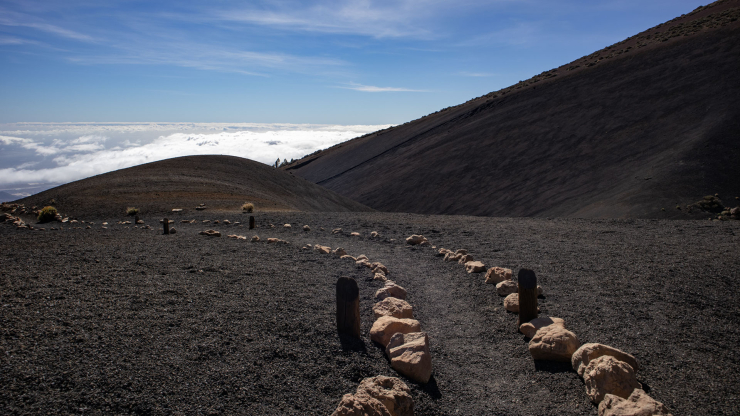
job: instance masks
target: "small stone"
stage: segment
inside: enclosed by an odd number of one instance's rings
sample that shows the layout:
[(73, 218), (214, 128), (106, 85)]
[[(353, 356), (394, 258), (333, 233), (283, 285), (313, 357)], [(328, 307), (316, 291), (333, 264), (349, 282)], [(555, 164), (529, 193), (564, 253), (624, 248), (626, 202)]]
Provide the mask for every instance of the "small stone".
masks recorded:
[(373, 231), (370, 233), (370, 237), (372, 238), (376, 238), (379, 237), (379, 233), (377, 231)]
[(284, 224), (284, 228), (291, 228), (291, 224)]
[(497, 267), (491, 267), (487, 272), (485, 278), (485, 283), (493, 284), (497, 284), (504, 281), (512, 279), (512, 270), (507, 268)]
[(387, 267), (382, 264), (383, 263), (378, 262), (370, 263), (370, 267), (373, 272), (375, 272), (379, 270), (383, 272), (385, 275), (389, 274)]
[(257, 235), (255, 235), (251, 238), (251, 242), (258, 242), (260, 241), (260, 237)]
[(461, 255), (461, 256), (458, 260), (458, 264), (467, 264), (465, 263), (470, 262), (474, 261), (474, 260), (473, 256), (469, 254), (464, 254), (466, 255)]
[(421, 235), (412, 235), (406, 239), (406, 243), (410, 245), (417, 245), (421, 244), (426, 241), (427, 241), (427, 239)]
[(449, 262), (457, 262), (461, 259), (463, 255), (462, 254), (458, 254), (451, 252), (447, 252), (444, 258), (444, 261)]
[(215, 230), (209, 229), (210, 230), (201, 231), (199, 234), (208, 236), (213, 237), (221, 237), (221, 233), (220, 232)]
[(355, 262), (357, 261), (356, 258), (350, 255), (344, 255), (339, 258), (341, 259), (349, 259)]
[(402, 287), (396, 284), (393, 281), (387, 280), (383, 288), (378, 289), (375, 294), (376, 299), (380, 301), (388, 297), (394, 297), (402, 300), (406, 298), (407, 294), (406, 290)]
[(377, 280), (385, 282), (386, 280), (387, 282), (387, 277), (384, 273), (380, 272), (378, 272), (373, 274), (373, 280)]
[(320, 254), (327, 254), (331, 253), (331, 248), (327, 246), (323, 246), (317, 245), (313, 247), (315, 248), (315, 250)]
[(512, 280), (504, 280), (496, 285), (496, 291), (498, 295), (503, 296), (507, 296), (514, 293), (518, 293), (518, 283)]
[(350, 233), (350, 236), (358, 236), (362, 235), (358, 232), (354, 232)]
[(564, 327), (564, 320), (560, 318), (550, 317), (539, 317), (520, 325), (519, 331), (529, 338), (533, 338), (538, 329), (551, 325), (560, 325)]
[(364, 266), (369, 268), (371, 267), (371, 263), (366, 259), (359, 259), (357, 260), (356, 261), (356, 265), (359, 266)]
[(277, 238), (268, 238), (267, 241), (267, 243), (277, 243), (281, 241)]
[(220, 221), (218, 220), (216, 220), (212, 223), (216, 224), (220, 224)]
[(366, 255), (362, 254), (355, 259), (359, 260), (363, 260), (362, 259), (370, 261), (369, 260), (369, 259)]
[(537, 288), (537, 294), (538, 298), (540, 296), (544, 296), (544, 292), (541, 286), (538, 285)]
[(346, 252), (343, 248), (338, 248), (334, 250), (334, 254), (340, 256), (340, 258), (348, 254)]
[(307, 231), (306, 232), (310, 231), (310, 227), (308, 225), (304, 225), (303, 227), (303, 231)]
[(485, 265), (482, 262), (478, 261), (471, 261), (466, 263), (465, 264), (465, 265), (467, 273), (480, 273), (486, 271)]
[(587, 367), (592, 360), (605, 355), (611, 356), (630, 365), (636, 373), (639, 369), (639, 365), (635, 357), (618, 349), (603, 344), (595, 343), (588, 343), (583, 345), (572, 355), (571, 362), (574, 370), (582, 377)]
[(443, 248), (439, 248), (439, 249), (436, 255), (434, 256), (440, 257), (444, 256), (448, 253), (451, 253), (451, 251), (447, 249)]
[(337, 234), (342, 232), (342, 229), (340, 228), (336, 228), (331, 231), (332, 234)]
[(404, 300), (393, 297), (388, 297), (373, 305), (373, 312), (376, 319), (385, 316), (390, 316), (401, 319), (413, 319), (413, 308), (409, 303)]
[(370, 330), (370, 336), (371, 340), (381, 345), (385, 348), (388, 344), (392, 336), (398, 333), (403, 333), (420, 332), (420, 326), (419, 322), (413, 319), (401, 319), (390, 316), (384, 316), (377, 319)]
[(503, 303), (506, 310), (511, 312), (518, 313), (519, 311), (519, 297), (518, 293), (514, 293), (510, 294), (505, 298)]
[(465, 249), (459, 249), (455, 251), (456, 256), (457, 255), (464, 255), (468, 254), (467, 250)]
[(534, 336), (530, 341), (528, 346), (530, 353), (535, 360), (542, 360), (570, 362), (573, 353), (580, 347), (580, 343), (575, 334), (567, 330), (563, 326), (557, 325), (550, 325), (537, 330)]
[(598, 407), (598, 416), (670, 416), (670, 413), (664, 404), (655, 400), (649, 396), (640, 388), (635, 388), (627, 399), (622, 398), (616, 395), (606, 394)]
[(380, 376), (363, 379), (357, 389), (355, 394), (345, 394), (332, 416), (414, 416), (414, 404), (408, 387), (399, 378)]
[(414, 332), (412, 333), (396, 333), (390, 339), (386, 348), (386, 352), (391, 361), (391, 367), (408, 378), (420, 383), (427, 383), (431, 377), (432, 371), (432, 362), (427, 333), (421, 332)]
[(177, 233), (177, 229), (173, 227), (169, 229), (169, 234), (175, 234)]
[(583, 376), (587, 394), (592, 401), (597, 404), (601, 402), (606, 394), (611, 394), (625, 399), (628, 398), (635, 389), (641, 389), (642, 387), (636, 378), (634, 369), (628, 364), (613, 357), (614, 356), (605, 355), (590, 361), (584, 372)]

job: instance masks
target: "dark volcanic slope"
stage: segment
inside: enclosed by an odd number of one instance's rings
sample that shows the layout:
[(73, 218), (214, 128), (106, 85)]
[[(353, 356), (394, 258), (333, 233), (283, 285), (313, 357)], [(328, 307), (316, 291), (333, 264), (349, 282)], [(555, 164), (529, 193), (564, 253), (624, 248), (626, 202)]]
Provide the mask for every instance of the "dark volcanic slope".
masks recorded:
[(369, 208), (347, 198), (302, 179), (260, 163), (237, 157), (212, 155), (180, 157), (119, 170), (63, 185), (23, 199), (19, 203), (41, 206), (55, 198), (57, 208), (66, 215), (89, 217), (99, 215), (117, 215), (123, 213), (127, 207), (136, 207), (146, 214), (163, 213), (175, 208), (190, 210), (202, 203), (206, 203), (209, 210), (222, 209), (237, 210), (245, 202), (253, 202), (258, 210), (343, 211), (369, 211)]
[(740, 194), (740, 69), (740, 0), (733, 0), (714, 3), (583, 58), (516, 85), (406, 124), (347, 142), (301, 160), (286, 169), (378, 210), (405, 212), (505, 216), (652, 217), (681, 216), (674, 206), (691, 203), (710, 193), (732, 198)]

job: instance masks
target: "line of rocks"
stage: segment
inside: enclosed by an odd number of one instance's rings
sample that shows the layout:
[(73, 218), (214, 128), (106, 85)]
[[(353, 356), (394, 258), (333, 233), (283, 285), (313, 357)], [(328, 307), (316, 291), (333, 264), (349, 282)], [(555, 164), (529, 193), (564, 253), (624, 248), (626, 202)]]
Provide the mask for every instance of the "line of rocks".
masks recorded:
[[(598, 416), (632, 416), (669, 415), (667, 408), (661, 403), (653, 399), (645, 393), (635, 375), (640, 366), (634, 356), (612, 347), (596, 343), (581, 344), (576, 335), (565, 328), (564, 319), (553, 317), (539, 317), (520, 325), (519, 331), (530, 339), (528, 346), (529, 352), (534, 360), (570, 362), (573, 368), (583, 380), (586, 388), (586, 393), (593, 403), (598, 404)], [(491, 267), (486, 271), (485, 282), (496, 285), (497, 295), (504, 296), (504, 306), (507, 311), (519, 313), (518, 283), (512, 280), (512, 269), (500, 267)], [(453, 251), (441, 247), (435, 255), (444, 257), (445, 261), (455, 261), (466, 266), (468, 273), (476, 273), (483, 264), (479, 262), (474, 262), (472, 256), (464, 249)], [(542, 286), (537, 286), (538, 297), (543, 295)]]

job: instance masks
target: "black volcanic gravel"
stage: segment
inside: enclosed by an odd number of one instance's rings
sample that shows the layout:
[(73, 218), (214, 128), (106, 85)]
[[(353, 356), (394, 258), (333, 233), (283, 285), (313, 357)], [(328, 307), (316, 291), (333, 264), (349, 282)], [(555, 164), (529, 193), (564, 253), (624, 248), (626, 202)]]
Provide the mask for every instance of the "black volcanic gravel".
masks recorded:
[[(596, 414), (581, 380), (568, 364), (535, 363), (528, 352), (526, 340), (515, 328), (516, 315), (506, 312), (494, 286), (483, 283), (483, 274), (468, 275), (461, 265), (445, 262), (430, 248), (406, 246), (405, 236), (423, 233), (436, 247), (464, 248), (485, 265), (535, 269), (546, 296), (540, 299), (541, 314), (561, 317), (582, 342), (602, 342), (634, 354), (642, 365), (637, 378), (652, 397), (666, 404), (674, 414), (737, 414), (740, 410), (740, 367), (737, 347), (740, 337), (737, 323), (740, 264), (740, 222), (510, 219), (377, 213), (256, 213), (258, 229), (226, 225), (175, 224), (178, 234), (163, 237), (157, 220), (145, 218), (155, 231), (115, 225), (116, 218), (96, 219), (93, 228), (38, 231), (18, 230), (7, 224), (0, 225), (0, 414), (331, 414), (343, 394), (353, 392), (361, 379), (379, 374), (397, 376), (380, 349), (369, 340), (374, 292), (382, 284), (372, 280), (370, 271), (334, 256), (300, 249), (306, 243), (344, 247), (352, 256), (363, 254), (388, 266), (391, 278), (408, 290), (415, 317), (429, 335), (434, 366), (433, 379), (424, 387), (404, 378), (412, 390), (418, 415), (505, 415)], [(334, 282), (342, 275), (357, 279), (361, 296), (363, 343), (338, 338), (335, 331)], [(247, 222), (244, 214), (205, 211), (190, 218)], [(224, 238), (229, 234), (284, 238), (289, 244), (266, 244)], [(211, 227), (225, 235), (214, 239), (196, 234)], [(370, 231), (379, 231), (382, 238), (369, 239)], [(331, 228), (343, 228), (343, 234), (331, 235)], [(106, 231), (100, 228), (103, 219), (111, 223)], [(349, 237), (351, 231), (361, 232), (363, 237)]]

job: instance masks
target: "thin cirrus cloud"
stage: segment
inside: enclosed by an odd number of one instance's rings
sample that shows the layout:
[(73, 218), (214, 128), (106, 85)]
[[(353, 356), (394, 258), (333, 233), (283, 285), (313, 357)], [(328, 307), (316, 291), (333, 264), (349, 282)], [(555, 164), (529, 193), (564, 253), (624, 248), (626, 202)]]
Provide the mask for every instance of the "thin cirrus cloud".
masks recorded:
[(348, 84), (350, 85), (342, 86), (337, 87), (339, 88), (348, 89), (357, 91), (366, 92), (424, 92), (428, 92), (427, 90), (423, 90), (407, 88), (397, 87), (382, 87), (365, 85), (353, 83)]

